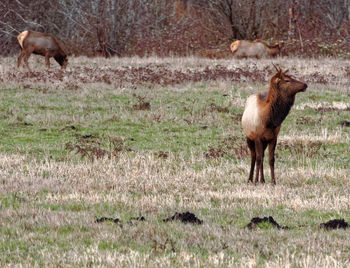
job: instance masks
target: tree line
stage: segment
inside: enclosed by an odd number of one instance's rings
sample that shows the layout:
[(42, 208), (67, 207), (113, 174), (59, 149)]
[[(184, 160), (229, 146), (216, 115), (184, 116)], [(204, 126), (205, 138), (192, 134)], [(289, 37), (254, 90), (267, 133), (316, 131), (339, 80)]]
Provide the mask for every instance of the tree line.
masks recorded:
[[(67, 49), (71, 54), (93, 56), (98, 55), (109, 56), (116, 55), (121, 56), (138, 55), (142, 56), (155, 54), (160, 56), (175, 55), (194, 55), (223, 57), (229, 53), (229, 44), (236, 39), (248, 39), (283, 40), (290, 45), (289, 51), (295, 53), (310, 49), (310, 53), (318, 53), (336, 48), (348, 51), (350, 38), (350, 0), (195, 0), (92, 0), (88, 1), (74, 0), (1, 0), (0, 5), (0, 53), (4, 56), (16, 54), (19, 49), (16, 38), (21, 31), (28, 29), (52, 33), (64, 42)], [(319, 49), (311, 48), (316, 45)]]

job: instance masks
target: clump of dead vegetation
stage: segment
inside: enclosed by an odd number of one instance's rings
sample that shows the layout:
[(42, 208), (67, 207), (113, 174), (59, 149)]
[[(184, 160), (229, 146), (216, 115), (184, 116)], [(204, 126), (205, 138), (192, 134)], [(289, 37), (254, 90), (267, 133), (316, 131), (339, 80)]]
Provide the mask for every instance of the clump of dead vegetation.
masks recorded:
[(313, 157), (319, 154), (319, 152), (323, 146), (323, 142), (319, 141), (308, 141), (298, 140), (286, 141), (283, 140), (279, 141), (278, 146), (282, 149), (280, 150), (285, 150), (289, 152), (294, 155), (298, 155), (305, 154), (305, 156), (309, 157)]
[(151, 109), (151, 105), (149, 101), (146, 100), (146, 97), (142, 96), (133, 95), (135, 96), (133, 97), (136, 97), (138, 101), (137, 103), (133, 105), (133, 110), (149, 110)]
[(224, 138), (218, 146), (214, 147), (209, 147), (208, 151), (204, 153), (204, 156), (209, 159), (214, 159), (224, 157), (240, 159), (243, 159), (249, 156), (249, 154), (248, 149), (244, 145), (244, 141), (242, 137), (236, 137), (231, 136)]
[(82, 158), (86, 158), (93, 162), (96, 159), (101, 159), (105, 157), (111, 158), (114, 157), (118, 157), (122, 152), (127, 151), (133, 150), (125, 145), (125, 141), (121, 138), (117, 137), (109, 137), (111, 136), (106, 137), (88, 134), (89, 135), (82, 135), (76, 134), (76, 140), (73, 142), (69, 142), (65, 144), (65, 149), (70, 152), (74, 152)]
[(216, 111), (220, 113), (229, 113), (229, 107), (223, 107), (219, 106), (214, 103), (211, 103), (209, 106), (209, 111), (211, 112)]
[(169, 152), (160, 151), (156, 153), (156, 156), (159, 158), (167, 159), (169, 156)]

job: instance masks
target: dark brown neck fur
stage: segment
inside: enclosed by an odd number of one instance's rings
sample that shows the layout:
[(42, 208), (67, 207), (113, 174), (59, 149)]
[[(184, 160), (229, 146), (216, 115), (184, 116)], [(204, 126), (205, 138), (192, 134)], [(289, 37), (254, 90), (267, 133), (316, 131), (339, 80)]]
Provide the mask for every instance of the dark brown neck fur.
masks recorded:
[(270, 86), (267, 97), (266, 102), (268, 106), (269, 104), (269, 114), (268, 119), (266, 123), (266, 127), (271, 128), (275, 128), (281, 125), (284, 120), (288, 114), (291, 108), (294, 103), (295, 97), (295, 95), (291, 96), (285, 96), (282, 94), (280, 92), (277, 88), (278, 85), (275, 85), (271, 83)]

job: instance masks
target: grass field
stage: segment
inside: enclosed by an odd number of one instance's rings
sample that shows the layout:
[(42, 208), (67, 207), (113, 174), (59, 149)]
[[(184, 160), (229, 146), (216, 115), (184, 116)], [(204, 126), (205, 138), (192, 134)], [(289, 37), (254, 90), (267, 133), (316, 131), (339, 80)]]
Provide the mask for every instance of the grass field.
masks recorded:
[[(333, 59), (298, 59), (280, 58), (273, 60), (213, 60), (194, 58), (100, 58), (70, 57), (67, 71), (61, 72), (55, 62), (48, 72), (42, 57), (32, 56), (29, 60), (33, 73), (15, 69), (16, 58), (1, 58), (0, 64), (0, 266), (68, 266), (199, 267), (233, 266), (252, 267), (350, 267), (350, 229), (326, 230), (319, 227), (321, 223), (334, 219), (350, 219), (350, 62)], [(276, 187), (271, 186), (268, 164), (265, 160), (266, 185), (247, 185), (250, 158), (240, 124), (245, 100), (252, 93), (267, 90), (269, 78), (274, 74), (273, 62), (308, 84), (307, 92), (297, 94), (295, 103), (281, 130), (276, 151)], [(163, 221), (175, 212), (193, 212), (204, 223), (200, 225)], [(279, 230), (268, 224), (261, 224), (255, 229), (244, 228), (252, 218), (271, 216), (281, 225), (289, 226), (288, 230)], [(119, 218), (120, 223), (95, 221), (102, 217)], [(131, 220), (142, 215), (146, 221)]]

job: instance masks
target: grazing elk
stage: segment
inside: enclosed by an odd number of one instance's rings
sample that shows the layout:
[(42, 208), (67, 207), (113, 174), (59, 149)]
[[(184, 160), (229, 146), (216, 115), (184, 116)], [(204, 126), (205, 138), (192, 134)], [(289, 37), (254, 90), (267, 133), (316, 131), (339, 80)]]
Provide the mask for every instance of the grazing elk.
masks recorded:
[(28, 59), (31, 54), (32, 53), (44, 56), (46, 62), (46, 66), (50, 69), (50, 57), (54, 57), (54, 58), (60, 65), (62, 69), (66, 68), (68, 61), (67, 54), (61, 42), (53, 35), (34, 31), (27, 30), (20, 33), (17, 37), (19, 44), (21, 47), (21, 51), (18, 57), (17, 67), (19, 68), (22, 58), (28, 69), (30, 71), (28, 64)]
[(247, 137), (247, 143), (251, 153), (251, 164), (248, 183), (253, 181), (254, 168), (256, 162), (256, 169), (255, 182), (257, 184), (260, 171), (260, 182), (264, 183), (263, 165), (264, 153), (267, 146), (269, 147), (269, 161), (271, 176), (271, 183), (276, 185), (274, 170), (274, 164), (275, 160), (274, 155), (278, 135), (282, 123), (288, 114), (294, 102), (296, 93), (305, 91), (307, 87), (305, 83), (298, 81), (281, 70), (276, 68), (278, 72), (272, 76), (268, 92), (254, 94), (249, 97), (246, 102), (242, 118), (242, 127), (244, 132)]
[(280, 51), (283, 45), (282, 43), (277, 43), (273, 45), (268, 45), (265, 41), (259, 40), (250, 41), (248, 40), (236, 40), (238, 41), (233, 42), (230, 46), (232, 52), (236, 58), (254, 58), (254, 57), (258, 59), (265, 57), (273, 57), (277, 55)]

